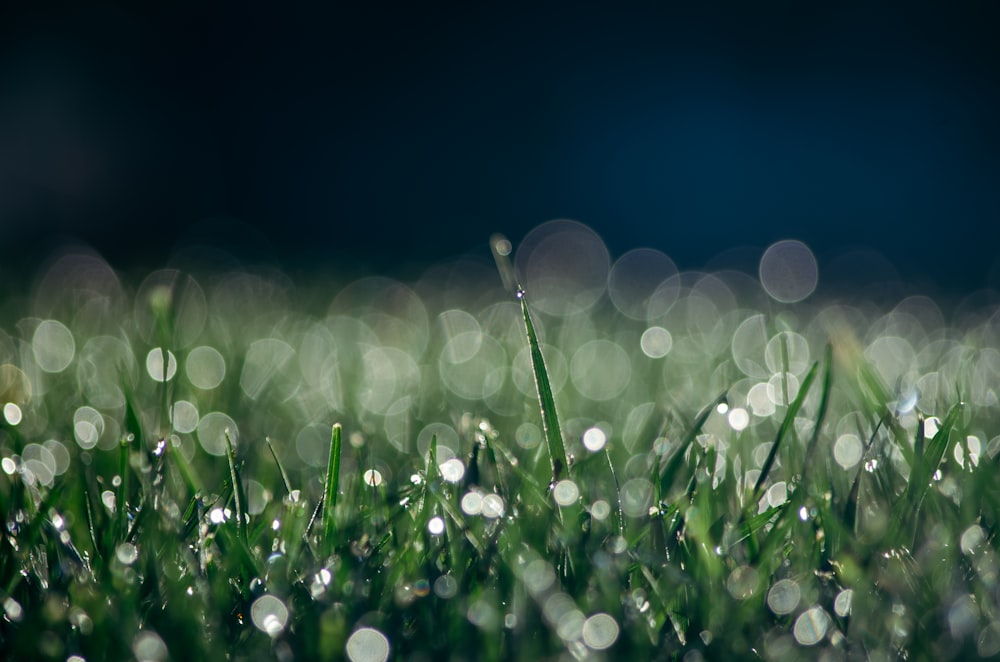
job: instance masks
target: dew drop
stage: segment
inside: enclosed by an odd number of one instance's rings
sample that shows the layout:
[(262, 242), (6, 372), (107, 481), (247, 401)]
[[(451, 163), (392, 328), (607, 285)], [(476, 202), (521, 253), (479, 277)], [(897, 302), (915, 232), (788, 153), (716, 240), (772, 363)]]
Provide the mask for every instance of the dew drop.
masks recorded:
[(136, 561), (138, 557), (138, 551), (135, 545), (126, 542), (119, 545), (116, 549), (116, 557), (118, 561), (124, 565), (130, 565)]

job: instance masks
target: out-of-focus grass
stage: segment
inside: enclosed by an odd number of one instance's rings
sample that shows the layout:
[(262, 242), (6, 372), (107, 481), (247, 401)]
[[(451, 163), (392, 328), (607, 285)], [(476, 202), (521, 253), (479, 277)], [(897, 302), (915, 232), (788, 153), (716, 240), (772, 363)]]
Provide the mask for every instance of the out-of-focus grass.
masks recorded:
[(618, 280), (613, 292), (585, 290), (568, 302), (546, 296), (546, 286), (565, 296), (565, 284), (537, 278), (540, 308), (516, 299), (474, 264), (434, 269), (410, 284), (377, 277), (325, 287), (292, 283), (280, 274), (245, 271), (191, 275), (167, 269), (130, 284), (93, 256), (71, 256), (55, 263), (0, 329), (0, 513), (0, 652), (5, 659), (352, 659), (530, 659), (623, 656), (666, 659), (967, 658), (1000, 655), (1000, 596), (996, 542), (1000, 494), (994, 476), (1000, 444), (997, 413), (1000, 358), (995, 310), (979, 310), (949, 324), (931, 301), (912, 297), (893, 306), (837, 302), (775, 305), (752, 279), (738, 274), (677, 274), (652, 287), (639, 308)]

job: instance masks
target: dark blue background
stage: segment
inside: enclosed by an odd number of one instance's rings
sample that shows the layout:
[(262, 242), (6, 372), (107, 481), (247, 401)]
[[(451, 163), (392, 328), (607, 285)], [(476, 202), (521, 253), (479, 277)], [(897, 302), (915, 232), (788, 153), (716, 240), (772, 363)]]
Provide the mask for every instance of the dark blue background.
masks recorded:
[(683, 268), (697, 268), (725, 250), (794, 236), (812, 245), (822, 263), (854, 245), (872, 247), (890, 259), (905, 279), (929, 290), (960, 293), (997, 282), (1000, 227), (1000, 14), (995, 3), (674, 3), (482, 7), (412, 3), (304, 9), (275, 4), (181, 4), (143, 10), (30, 4), (0, 15), (0, 239), (34, 260), (60, 235), (78, 235), (122, 265), (163, 261), (178, 245), (211, 239), (252, 257), (271, 256), (291, 265), (344, 261), (384, 269), (403, 262), (430, 261), (483, 248), (490, 233), (501, 230), (515, 240), (547, 218), (571, 217), (595, 227), (615, 254), (646, 244), (664, 250)]

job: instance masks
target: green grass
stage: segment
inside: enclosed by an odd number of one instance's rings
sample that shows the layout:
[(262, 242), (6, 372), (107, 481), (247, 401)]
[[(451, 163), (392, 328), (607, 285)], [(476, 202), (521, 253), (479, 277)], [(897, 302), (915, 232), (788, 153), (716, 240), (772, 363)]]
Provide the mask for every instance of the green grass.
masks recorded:
[[(0, 513), (0, 656), (4, 659), (383, 659), (604, 659), (965, 659), (1000, 655), (998, 407), (1000, 356), (992, 310), (937, 326), (898, 307), (844, 301), (776, 307), (744, 281), (723, 276), (685, 276), (674, 304), (641, 323), (622, 316), (606, 298), (565, 318), (534, 308), (535, 292), (515, 298), (513, 268), (496, 255), (509, 290), (428, 272), (408, 286), (381, 278), (305, 289), (274, 273), (157, 274), (143, 283), (124, 283), (99, 269), (54, 289), (42, 278), (30, 298), (10, 305), (0, 333)], [(673, 347), (658, 359), (641, 349), (640, 336), (653, 325), (670, 331)], [(159, 346), (170, 350), (174, 364), (149, 359)]]

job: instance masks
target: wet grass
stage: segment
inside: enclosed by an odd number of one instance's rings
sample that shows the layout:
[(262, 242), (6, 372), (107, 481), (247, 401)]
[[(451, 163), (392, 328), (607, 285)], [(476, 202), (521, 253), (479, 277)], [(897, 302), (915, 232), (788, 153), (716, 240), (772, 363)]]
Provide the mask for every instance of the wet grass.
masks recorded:
[[(355, 317), (271, 318), (267, 361), (234, 339), (258, 318), (214, 316), (203, 333), (229, 339), (231, 374), (216, 388), (185, 386), (164, 361), (145, 371), (140, 364), (149, 346), (175, 348), (181, 371), (196, 372), (180, 336), (193, 313), (156, 299), (151, 336), (142, 340), (143, 301), (119, 318), (112, 333), (94, 329), (81, 304), (63, 319), (76, 339), (78, 369), (38, 370), (59, 352), (30, 344), (38, 321), (27, 314), (0, 338), (0, 404), (9, 405), (0, 419), (0, 514), (0, 655), (5, 659), (353, 659), (576, 659), (633, 656), (639, 659), (962, 659), (1000, 655), (998, 434), (995, 398), (968, 398), (972, 371), (993, 359), (991, 337), (980, 327), (928, 332), (919, 376), (934, 373), (938, 390), (909, 405), (851, 334), (818, 332), (804, 320), (830, 312), (790, 308), (767, 314), (778, 339), (777, 374), (766, 410), (752, 410), (748, 388), (768, 381), (736, 369), (743, 349), (727, 341), (713, 350), (713, 330), (683, 333), (707, 321), (689, 316), (672, 319), (678, 358), (650, 379), (633, 358), (633, 383), (613, 397), (595, 401), (561, 384), (548, 351), (586, 344), (572, 334), (587, 322), (599, 337), (632, 338), (613, 312), (565, 321), (544, 315), (537, 326), (527, 296), (505, 302), (500, 294), (504, 322), (493, 327), (507, 361), (526, 348), (534, 399), (514, 389), (510, 365), (495, 366), (507, 380), (477, 400), (446, 387), (453, 362), (445, 344), (436, 378), (429, 348), (410, 352), (423, 374), (419, 394), (399, 389), (407, 363), (401, 353), (370, 354), (376, 340), (389, 349), (405, 347), (408, 338), (390, 318), (399, 302), (377, 302)], [(277, 328), (299, 352), (327, 337), (338, 356), (338, 382), (318, 371), (326, 400), (309, 390), (310, 362), (296, 364), (298, 379), (289, 382)], [(104, 356), (117, 389), (102, 401), (86, 386), (95, 366), (83, 364), (88, 337), (128, 352)], [(237, 429), (185, 424), (179, 400), (228, 415)], [(783, 332), (806, 335), (820, 360), (795, 363)], [(388, 355), (395, 362), (394, 383), (356, 366), (358, 347), (376, 364)], [(755, 311), (716, 316), (728, 335)], [(88, 402), (97, 403), (101, 433), (90, 429)], [(351, 332), (363, 339), (349, 352), (337, 344)], [(687, 337), (698, 339), (701, 354), (685, 355)], [(392, 427), (406, 401), (404, 432)], [(399, 390), (383, 404), (378, 388)]]

